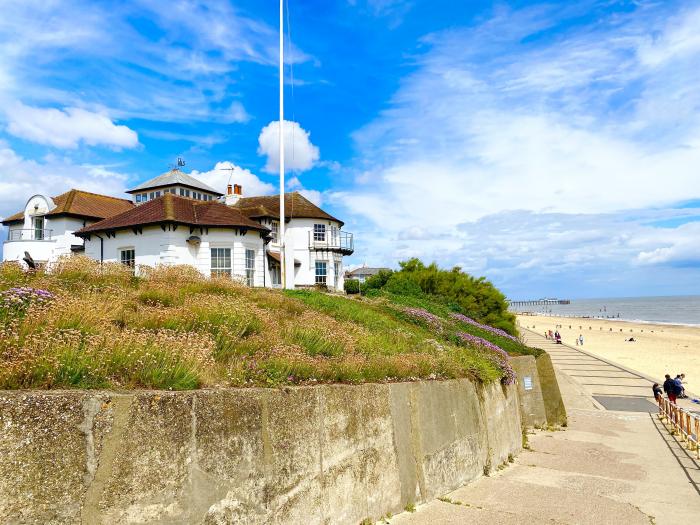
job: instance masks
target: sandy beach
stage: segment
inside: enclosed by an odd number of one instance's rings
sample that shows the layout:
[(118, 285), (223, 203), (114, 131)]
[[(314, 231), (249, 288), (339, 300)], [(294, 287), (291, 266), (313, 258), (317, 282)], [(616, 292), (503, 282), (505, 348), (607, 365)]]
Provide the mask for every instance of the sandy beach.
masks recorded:
[[(582, 335), (584, 339), (583, 349), (602, 358), (615, 362), (663, 382), (664, 374), (669, 373), (672, 377), (681, 372), (686, 374), (686, 390), (700, 395), (700, 327), (638, 323), (625, 321), (536, 315), (517, 315), (519, 325), (542, 334), (547, 330), (555, 330), (557, 326), (564, 342), (576, 347), (576, 338)], [(634, 342), (625, 341), (634, 337)]]

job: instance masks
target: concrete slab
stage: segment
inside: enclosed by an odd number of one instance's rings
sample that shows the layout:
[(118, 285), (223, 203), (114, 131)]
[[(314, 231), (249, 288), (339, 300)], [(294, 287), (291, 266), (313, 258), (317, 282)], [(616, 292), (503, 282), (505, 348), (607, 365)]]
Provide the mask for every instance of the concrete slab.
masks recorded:
[(608, 410), (632, 412), (637, 412), (658, 413), (659, 407), (654, 403), (643, 397), (615, 397), (595, 396), (593, 397)]

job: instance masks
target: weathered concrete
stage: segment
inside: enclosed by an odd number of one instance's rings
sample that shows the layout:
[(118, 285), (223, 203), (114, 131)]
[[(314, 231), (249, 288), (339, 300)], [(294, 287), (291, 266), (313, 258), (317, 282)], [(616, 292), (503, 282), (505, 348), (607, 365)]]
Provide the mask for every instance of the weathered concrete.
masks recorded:
[(0, 392), (0, 523), (72, 523), (97, 524), (148, 523), (189, 524), (262, 523), (354, 523), (402, 510), (410, 502), (420, 503), (447, 492), (493, 469), (521, 449), (520, 413), (516, 387), (476, 385), (466, 380), (353, 386), (334, 385), (309, 388), (217, 390), (180, 393), (156, 392)]
[(519, 398), (522, 422), (523, 426), (531, 428), (544, 428), (547, 424), (547, 418), (539, 376), (535, 356), (525, 356), (511, 357), (511, 365), (516, 373), (516, 381), (518, 389)]
[(550, 355), (547, 353), (543, 353), (536, 358), (538, 374), (546, 415), (547, 423), (552, 426), (566, 426), (567, 422), (567, 417), (566, 410)]

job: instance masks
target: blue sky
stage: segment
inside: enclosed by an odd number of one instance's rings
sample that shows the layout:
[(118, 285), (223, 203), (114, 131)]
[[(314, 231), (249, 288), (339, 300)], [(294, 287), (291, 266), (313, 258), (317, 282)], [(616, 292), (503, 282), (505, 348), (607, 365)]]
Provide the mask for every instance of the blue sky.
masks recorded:
[[(700, 3), (671, 1), (485, 2), (362, 0), (289, 1), (291, 34), (286, 94), (289, 188), (301, 191), (346, 222), (346, 229), (356, 234), (356, 252), (348, 263), (391, 266), (412, 255), (488, 277), (514, 299), (552, 295), (575, 297), (700, 294)], [(277, 102), (277, 4), (273, 1), (142, 1), (124, 2), (3, 0), (0, 21), (0, 217), (17, 211), (33, 192), (58, 194), (72, 187), (119, 195), (127, 188), (164, 171), (181, 155), (195, 174), (223, 190), (231, 172), (247, 194), (275, 193)]]

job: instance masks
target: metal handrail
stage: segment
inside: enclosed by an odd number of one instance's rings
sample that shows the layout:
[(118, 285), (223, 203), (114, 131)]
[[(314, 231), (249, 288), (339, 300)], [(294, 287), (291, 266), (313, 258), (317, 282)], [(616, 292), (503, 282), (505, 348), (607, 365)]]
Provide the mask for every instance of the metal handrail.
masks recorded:
[[(354, 251), (354, 239), (352, 233), (334, 229), (330, 229), (320, 234), (312, 231), (308, 232), (309, 240), (309, 248), (316, 249), (338, 250), (351, 252)], [(317, 236), (323, 238), (316, 238)]]
[(52, 240), (53, 233), (53, 229), (38, 229), (33, 228), (29, 229), (10, 229), (8, 233), (8, 241), (33, 240), (33, 241)]
[(700, 416), (694, 414), (663, 397), (659, 397), (658, 401), (659, 407), (659, 418), (666, 421), (671, 427), (671, 429), (679, 434), (681, 440), (686, 442), (691, 450), (695, 449), (697, 458), (700, 459), (700, 443), (699, 439), (700, 433)]

